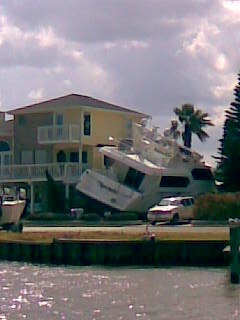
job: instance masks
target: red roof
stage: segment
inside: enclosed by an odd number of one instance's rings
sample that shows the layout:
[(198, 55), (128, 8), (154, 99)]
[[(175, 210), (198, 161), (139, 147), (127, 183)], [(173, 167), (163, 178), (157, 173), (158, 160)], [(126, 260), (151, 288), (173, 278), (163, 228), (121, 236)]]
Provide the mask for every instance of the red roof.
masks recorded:
[(71, 94), (64, 96), (45, 101), (26, 106), (8, 111), (6, 112), (12, 115), (16, 114), (32, 112), (36, 111), (41, 113), (41, 108), (48, 108), (69, 107), (83, 106), (115, 111), (130, 113), (144, 117), (150, 117), (149, 115), (145, 114), (126, 108), (116, 105), (97, 99), (88, 96), (76, 94)]

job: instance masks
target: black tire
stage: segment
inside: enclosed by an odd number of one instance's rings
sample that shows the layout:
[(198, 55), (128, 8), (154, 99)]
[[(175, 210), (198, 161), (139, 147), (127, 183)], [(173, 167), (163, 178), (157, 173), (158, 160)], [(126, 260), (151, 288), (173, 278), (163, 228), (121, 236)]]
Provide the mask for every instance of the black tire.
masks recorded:
[(151, 221), (151, 225), (153, 225), (153, 227), (156, 223), (156, 221)]
[(179, 222), (179, 214), (177, 213), (175, 213), (171, 221), (171, 223), (175, 225), (176, 224)]

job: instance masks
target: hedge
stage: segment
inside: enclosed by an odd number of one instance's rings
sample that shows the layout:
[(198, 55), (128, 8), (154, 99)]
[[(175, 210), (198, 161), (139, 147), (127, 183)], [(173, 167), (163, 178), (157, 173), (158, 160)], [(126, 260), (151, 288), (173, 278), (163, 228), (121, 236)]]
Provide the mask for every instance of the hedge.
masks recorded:
[(208, 194), (200, 196), (195, 200), (194, 211), (194, 216), (196, 219), (207, 220), (227, 220), (230, 218), (240, 218), (240, 192), (236, 193), (230, 193), (212, 194)]
[(46, 213), (37, 213), (31, 214), (26, 218), (27, 220), (42, 221), (58, 221), (69, 220), (73, 220), (73, 218), (69, 215), (71, 214), (57, 213), (48, 212)]
[(133, 212), (116, 212), (118, 213), (113, 213), (109, 216), (105, 217), (105, 220), (110, 221), (131, 221), (137, 220), (139, 219), (139, 215), (137, 213)]
[(82, 214), (80, 219), (86, 221), (98, 221), (102, 218), (96, 213), (85, 213), (83, 214)]

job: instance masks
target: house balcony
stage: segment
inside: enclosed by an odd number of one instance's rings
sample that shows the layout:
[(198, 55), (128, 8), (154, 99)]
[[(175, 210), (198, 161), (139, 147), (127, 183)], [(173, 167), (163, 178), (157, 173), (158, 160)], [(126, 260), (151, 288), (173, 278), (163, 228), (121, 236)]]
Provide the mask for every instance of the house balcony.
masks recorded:
[(58, 125), (54, 126), (46, 126), (38, 127), (37, 137), (38, 141), (39, 144), (43, 144), (62, 143), (79, 143), (81, 138), (81, 129), (80, 125)]
[(81, 175), (82, 171), (82, 165), (79, 163), (52, 163), (48, 164), (39, 164), (17, 165), (12, 165), (0, 166), (0, 183), (13, 182), (26, 182), (43, 181), (47, 181), (46, 174), (47, 170), (52, 177), (55, 181), (61, 181), (66, 182), (73, 183), (77, 182)]

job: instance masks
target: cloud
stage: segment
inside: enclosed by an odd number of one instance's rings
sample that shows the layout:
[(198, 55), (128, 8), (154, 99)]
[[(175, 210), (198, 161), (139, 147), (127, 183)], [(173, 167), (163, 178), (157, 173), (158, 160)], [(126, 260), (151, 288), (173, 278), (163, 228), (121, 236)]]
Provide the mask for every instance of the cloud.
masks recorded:
[[(110, 95), (114, 87), (112, 84), (111, 76), (96, 60), (92, 60), (85, 55), (81, 48), (81, 44), (69, 41), (54, 31), (54, 27), (45, 25), (40, 26), (36, 31), (34, 28), (24, 29), (22, 25), (17, 25), (15, 20), (7, 16), (2, 15), (0, 19), (0, 82), (6, 97), (4, 100), (8, 101), (8, 105), (19, 103), (19, 106), (28, 102), (27, 99), (42, 99), (51, 98), (59, 94), (68, 93), (69, 88), (73, 91), (80, 93), (90, 93), (100, 95), (103, 90)], [(15, 97), (13, 97), (11, 88), (9, 86), (11, 80), (19, 85), (15, 89)], [(32, 82), (34, 81), (35, 87), (42, 89), (32, 89)], [(20, 79), (21, 84), (17, 81), (22, 77), (24, 78), (24, 83)]]
[(107, 49), (123, 48), (124, 49), (144, 49), (149, 48), (149, 43), (145, 41), (132, 40), (130, 41), (126, 41), (108, 42), (104, 43), (104, 48)]
[(37, 88), (39, 89), (34, 89), (29, 92), (28, 97), (33, 100), (41, 100), (43, 97), (43, 88)]
[(240, 18), (239, 1), (210, 0), (171, 0), (167, 1), (151, 0), (123, 0), (119, 1), (107, 0), (68, 0), (34, 0), (17, 1), (13, 0), (2, 0), (0, 6), (0, 82), (4, 109), (20, 106), (31, 101), (34, 97), (51, 98), (72, 92), (86, 94), (141, 111), (152, 115), (155, 122), (159, 122), (161, 128), (167, 127), (171, 118), (174, 117), (173, 108), (189, 101), (208, 113), (217, 125), (209, 130), (211, 137), (205, 144), (195, 142), (198, 149), (206, 153), (216, 153), (217, 145), (222, 133), (221, 126), (224, 120), (224, 109), (228, 108), (233, 96), (233, 88), (239, 66), (239, 38)]

